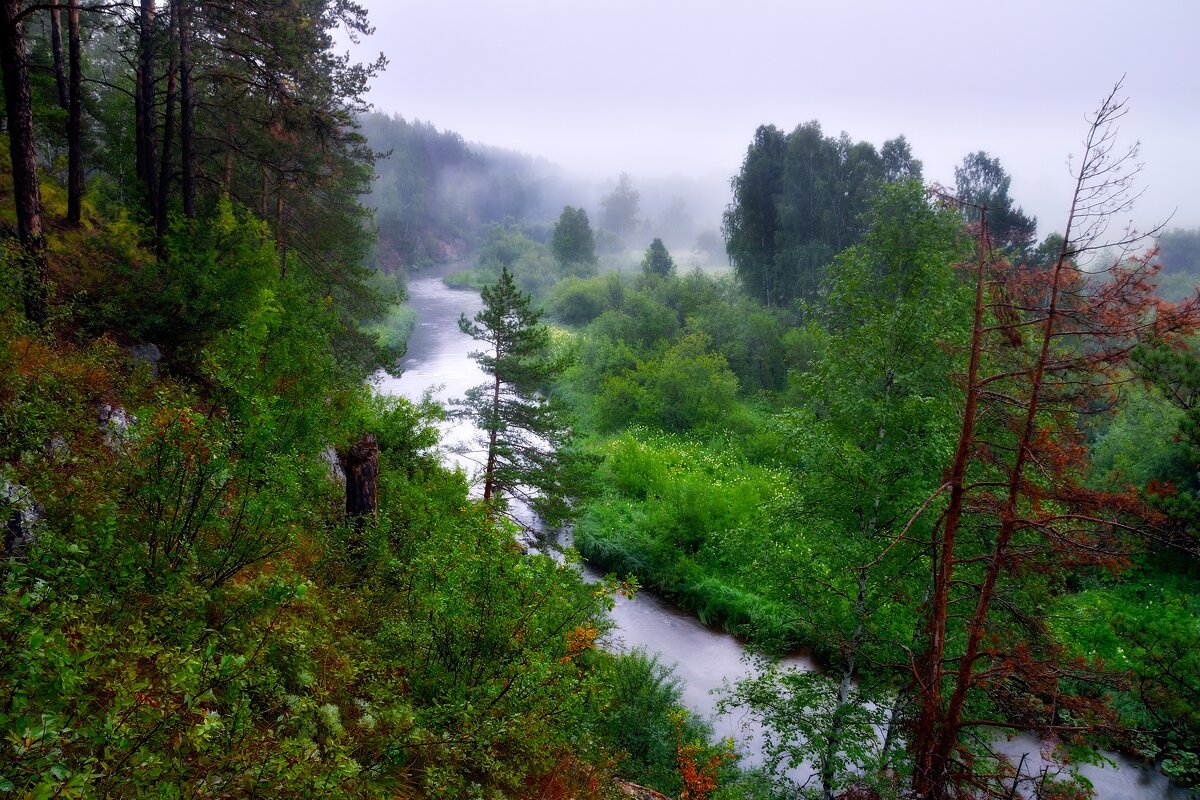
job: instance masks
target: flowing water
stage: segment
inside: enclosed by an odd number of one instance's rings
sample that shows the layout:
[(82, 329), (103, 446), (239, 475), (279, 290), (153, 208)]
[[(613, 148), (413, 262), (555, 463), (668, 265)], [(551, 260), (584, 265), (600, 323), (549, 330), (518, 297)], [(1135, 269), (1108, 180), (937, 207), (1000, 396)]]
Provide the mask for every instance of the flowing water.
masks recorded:
[[(737, 715), (715, 716), (716, 692), (725, 684), (751, 673), (744, 649), (734, 637), (709, 627), (645, 590), (632, 599), (618, 598), (612, 616), (615, 627), (609, 647), (640, 648), (659, 655), (662, 662), (673, 666), (683, 683), (683, 703), (713, 722), (716, 735), (733, 737), (748, 764), (761, 763), (758, 734), (745, 731)], [(410, 338), (401, 378), (379, 377), (377, 390), (418, 400), (428, 391), (442, 401), (462, 397), (467, 389), (487, 380), (469, 355), (477, 344), (458, 329), (459, 315), (473, 316), (482, 305), (477, 292), (447, 288), (441, 276), (465, 265), (455, 264), (415, 276), (408, 284), (409, 302), (418, 312), (418, 324)], [(1184, 800), (1197, 796), (1168, 782), (1152, 765), (1144, 765), (1117, 754), (1107, 754), (1113, 765), (1082, 767), (1081, 772), (1094, 784), (1099, 800)], [(450, 421), (443, 426), (443, 440), (447, 448), (446, 457), (472, 474), (475, 460), (452, 449), (470, 445), (477, 432), (465, 421)], [(1017, 764), (1024, 757), (1026, 774), (1037, 774), (1043, 765), (1039, 740), (1023, 734), (998, 744)], [(810, 660), (797, 655), (787, 662), (803, 670), (816, 668)], [(808, 774), (799, 769), (791, 776), (802, 781)], [(599, 576), (585, 567), (584, 576), (593, 580)]]

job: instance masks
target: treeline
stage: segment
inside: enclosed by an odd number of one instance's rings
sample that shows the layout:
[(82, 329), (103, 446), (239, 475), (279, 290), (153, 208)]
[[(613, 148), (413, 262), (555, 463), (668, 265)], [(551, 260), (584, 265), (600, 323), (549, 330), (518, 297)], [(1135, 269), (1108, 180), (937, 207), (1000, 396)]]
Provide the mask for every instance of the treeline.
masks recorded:
[(1162, 274), (1159, 279), (1160, 293), (1169, 300), (1178, 301), (1191, 295), (1200, 284), (1200, 229), (1187, 229), (1175, 228), (1165, 230), (1159, 234), (1157, 242), (1159, 249), (1158, 260), (1162, 267)]
[(725, 254), (718, 232), (717, 213), (725, 206), (724, 192), (684, 179), (650, 179), (639, 189), (627, 172), (601, 187), (573, 177), (545, 160), (465, 140), (458, 134), (418, 120), (409, 121), (400, 116), (371, 112), (360, 117), (363, 132), (376, 156), (377, 177), (365, 202), (374, 210), (379, 238), (377, 264), (386, 272), (470, 257), (486, 239), (488, 227), (498, 225), (510, 228), (541, 244), (548, 244), (563, 207), (588, 215), (597, 254), (615, 257), (642, 246), (642, 239), (662, 238), (679, 247), (692, 249), (707, 263), (725, 263)]
[[(866, 141), (855, 142), (844, 132), (838, 137), (825, 136), (815, 120), (798, 127), (788, 135), (772, 125), (759, 127), (748, 149), (739, 174), (732, 179), (734, 199), (724, 216), (724, 233), (729, 256), (746, 291), (767, 306), (781, 306), (795, 300), (812, 301), (821, 289), (825, 269), (837, 253), (862, 239), (865, 215), (880, 184), (922, 178), (922, 166), (903, 135), (887, 141), (879, 148)], [(988, 207), (992, 242), (1018, 260), (1025, 260), (1034, 246), (1037, 223), (1015, 206), (1007, 191), (1011, 181), (998, 160), (981, 151), (968, 155), (955, 171), (955, 193), (964, 203), (968, 220), (978, 219), (974, 208)]]
[(568, 192), (565, 179), (555, 167), (532, 157), (468, 142), (454, 132), (437, 130), (432, 124), (419, 121), (410, 122), (397, 115), (369, 113), (361, 117), (362, 131), (378, 156), (376, 179), (368, 201), (374, 210), (379, 233), (379, 266), (389, 272), (412, 265), (463, 258), (479, 243), (480, 232), (490, 224), (521, 223), (535, 231), (555, 216)]

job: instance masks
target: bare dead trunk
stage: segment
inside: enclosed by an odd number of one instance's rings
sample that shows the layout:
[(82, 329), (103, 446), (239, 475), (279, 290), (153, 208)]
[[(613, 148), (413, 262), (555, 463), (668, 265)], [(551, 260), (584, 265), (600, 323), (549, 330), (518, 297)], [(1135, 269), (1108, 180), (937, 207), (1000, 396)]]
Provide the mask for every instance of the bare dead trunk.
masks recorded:
[(967, 392), (959, 441), (946, 483), (950, 489), (950, 497), (943, 518), (941, 541), (933, 543), (937, 555), (930, 609), (926, 627), (926, 652), (920, 662), (921, 707), (914, 736), (913, 749), (915, 760), (912, 787), (917, 796), (931, 800), (942, 800), (946, 797), (950, 754), (944, 747), (948, 736), (957, 739), (957, 730), (950, 730), (943, 706), (943, 690), (945, 642), (947, 632), (949, 596), (955, 564), (955, 546), (964, 506), (966, 471), (974, 444), (976, 418), (980, 389), (978, 383), (984, 326), (987, 247), (987, 222), (985, 209), (981, 222), (976, 269), (976, 288), (967, 382)]
[(1008, 546), (1016, 530), (1019, 501), (1021, 497), (1024, 470), (1031, 457), (1043, 384), (1058, 314), (1060, 275), (1063, 269), (1074, 212), (1073, 208), (1060, 254), (1051, 275), (1048, 305), (1042, 327), (1042, 340), (1033, 371), (1023, 425), (1014, 453), (1015, 460), (1008, 477), (1007, 497), (1000, 515), (1000, 524), (974, 612), (970, 618), (966, 648), (960, 661), (935, 756), (948, 763), (950, 755), (957, 744), (958, 728), (969, 690), (975, 683), (975, 665), (985, 633), (985, 627), (996, 585), (1008, 555)]
[(379, 450), (376, 435), (367, 433), (360, 441), (349, 447), (341, 459), (346, 479), (345, 508), (347, 518), (355, 528), (362, 528), (367, 518), (376, 515), (378, 508), (378, 483), (379, 465), (378, 458)]
[(82, 154), (82, 61), (79, 0), (69, 0), (68, 21), (69, 59), (69, 98), (67, 127), (68, 149), (68, 202), (67, 215), (68, 223), (74, 226), (81, 225), (82, 209), (82, 197), (84, 189), (84, 176)]
[(50, 0), (51, 38), (51, 44), (57, 93), (60, 105), (65, 110), (69, 110), (69, 101), (62, 43), (62, 32), (59, 0)]

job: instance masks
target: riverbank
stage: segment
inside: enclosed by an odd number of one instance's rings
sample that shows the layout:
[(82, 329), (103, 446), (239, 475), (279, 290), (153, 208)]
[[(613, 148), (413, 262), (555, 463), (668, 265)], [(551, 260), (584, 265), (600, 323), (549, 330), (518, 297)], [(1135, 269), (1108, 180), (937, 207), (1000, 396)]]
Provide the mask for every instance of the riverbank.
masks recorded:
[[(686, 705), (714, 721), (717, 734), (734, 736), (749, 753), (748, 763), (760, 763), (755, 736), (741, 730), (742, 717), (734, 716), (713, 719), (717, 701), (713, 692), (751, 672), (746, 652), (735, 637), (715, 630), (699, 618), (646, 590), (632, 600), (618, 597), (611, 615), (615, 625), (607, 644), (616, 649), (646, 648), (674, 668), (684, 683), (682, 699)], [(406, 378), (412, 378), (411, 384), (400, 383), (380, 388), (418, 397), (427, 389), (445, 384), (441, 397), (450, 397), (479, 381), (479, 373), (471, 374), (474, 364), (466, 355), (475, 346), (466, 336), (456, 342), (458, 315), (478, 309), (478, 297), (471, 292), (451, 289), (436, 279), (425, 282), (429, 276), (420, 276), (410, 283), (410, 292), (423, 303), (422, 322), (414, 336), (425, 330), (427, 343), (411, 345)], [(1122, 757), (1113, 758), (1120, 768), (1081, 768), (1099, 789), (1098, 797), (1113, 800), (1140, 797), (1180, 800), (1189, 796), (1187, 791), (1169, 785), (1162, 775)], [(1041, 744), (1027, 736), (1000, 743), (1016, 763), (1024, 756), (1027, 767), (1035, 763)], [(709, 497), (719, 492), (712, 473), (706, 478), (697, 477), (693, 497)], [(690, 501), (686, 497), (660, 496), (660, 505), (683, 512)], [(799, 657), (791, 662), (802, 670), (815, 668), (813, 661)], [(609, 567), (585, 567), (585, 575), (595, 578)], [(451, 438), (470, 435), (461, 431), (450, 431)], [(694, 454), (686, 454), (682, 461), (695, 461)]]

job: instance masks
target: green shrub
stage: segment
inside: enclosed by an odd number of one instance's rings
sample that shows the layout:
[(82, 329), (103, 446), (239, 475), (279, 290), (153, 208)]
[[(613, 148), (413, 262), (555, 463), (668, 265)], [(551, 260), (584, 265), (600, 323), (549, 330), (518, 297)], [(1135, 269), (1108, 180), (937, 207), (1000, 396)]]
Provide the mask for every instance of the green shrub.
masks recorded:
[(588, 505), (575, 527), (575, 546), (586, 559), (612, 573), (636, 576), (642, 584), (665, 593), (685, 608), (697, 611), (702, 620), (778, 648), (797, 641), (801, 632), (782, 599), (769, 595), (775, 585), (754, 575), (755, 553), (764, 546), (754, 535), (763, 508), (774, 501), (787, 479), (780, 470), (749, 464), (733, 449), (713, 448), (675, 436), (634, 428), (598, 446), (602, 459), (597, 482), (607, 490)]
[(408, 340), (417, 324), (417, 313), (415, 309), (397, 304), (391, 308), (385, 317), (376, 322), (366, 326), (367, 333), (373, 337), (380, 348), (393, 352), (398, 358), (405, 352)]
[(623, 343), (639, 354), (646, 354), (657, 351), (662, 345), (674, 339), (680, 327), (679, 320), (673, 311), (640, 293), (625, 293), (620, 306), (614, 305), (594, 320), (588, 327), (588, 335)]
[[(683, 692), (681, 682), (672, 669), (640, 648), (625, 654), (600, 654), (597, 660), (597, 680), (606, 690), (604, 701), (596, 711), (595, 726), (601, 740), (618, 758), (617, 771), (626, 779), (671, 795), (677, 794), (681, 788), (677, 770), (675, 717), (679, 715)], [(682, 714), (684, 740), (711, 741), (711, 728), (694, 714)]]
[(166, 237), (167, 260), (149, 262), (132, 274), (130, 309), (137, 309), (133, 327), (139, 337), (182, 350), (189, 357), (193, 357), (220, 333), (237, 327), (265, 305), (271, 305), (280, 265), (267, 225), (221, 200), (213, 217), (202, 221), (177, 218)]
[(607, 281), (603, 278), (586, 278), (570, 277), (558, 283), (550, 293), (548, 301), (548, 311), (554, 318), (567, 325), (580, 326), (586, 325), (610, 308)]
[(596, 418), (602, 429), (611, 430), (630, 424), (653, 426), (671, 432), (722, 428), (737, 420), (737, 381), (722, 357), (707, 351), (707, 339), (694, 334), (686, 336), (666, 351), (661, 358), (642, 362), (632, 371), (606, 379), (596, 403)]

